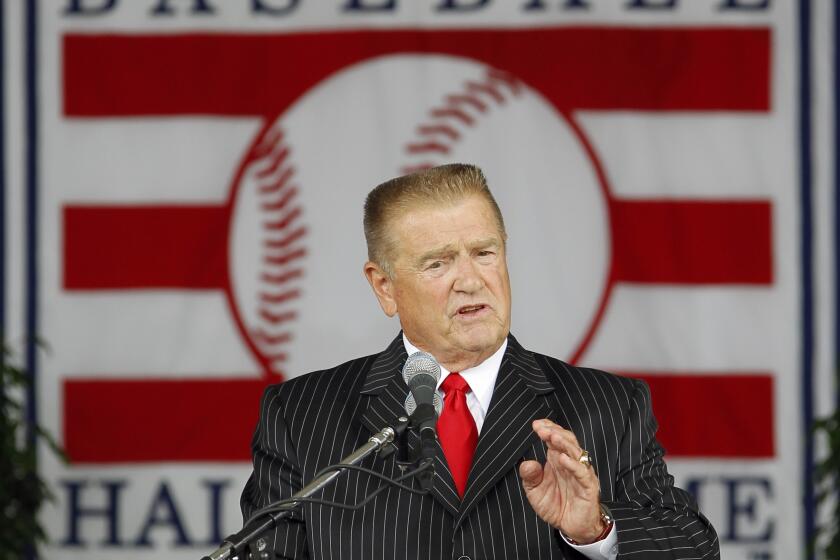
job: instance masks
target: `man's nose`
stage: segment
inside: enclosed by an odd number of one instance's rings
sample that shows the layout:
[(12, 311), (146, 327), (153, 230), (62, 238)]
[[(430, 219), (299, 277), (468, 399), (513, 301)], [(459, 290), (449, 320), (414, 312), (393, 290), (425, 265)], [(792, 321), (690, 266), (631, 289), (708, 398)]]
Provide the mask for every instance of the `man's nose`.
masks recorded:
[(476, 264), (472, 259), (467, 258), (458, 260), (456, 271), (457, 275), (454, 284), (454, 289), (461, 292), (472, 293), (480, 290), (483, 286), (483, 281)]

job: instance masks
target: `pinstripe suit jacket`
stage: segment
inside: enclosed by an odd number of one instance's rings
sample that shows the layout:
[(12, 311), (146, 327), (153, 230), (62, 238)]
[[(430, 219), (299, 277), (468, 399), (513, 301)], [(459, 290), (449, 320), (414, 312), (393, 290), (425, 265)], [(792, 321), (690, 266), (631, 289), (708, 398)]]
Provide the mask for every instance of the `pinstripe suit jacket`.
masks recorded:
[[(532, 431), (531, 420), (547, 417), (574, 432), (583, 447), (590, 452), (601, 483), (602, 499), (617, 519), (619, 558), (720, 558), (716, 534), (689, 494), (675, 487), (662, 459), (663, 451), (655, 438), (656, 422), (652, 414), (649, 391), (643, 382), (594, 370), (573, 367), (561, 361), (524, 350), (511, 335), (479, 440), (463, 501), (459, 498), (442, 452), (438, 449), (432, 491), (422, 497), (391, 487), (357, 512), (309, 504), (265, 539), (278, 558), (359, 559), (517, 559), (582, 558), (533, 512), (524, 494), (516, 467), (523, 458), (545, 461), (545, 447)], [(252, 442), (254, 470), (240, 499), (244, 516), (269, 503), (292, 495), (321, 468), (339, 461), (404, 412), (403, 403), (408, 391), (400, 373), (406, 357), (401, 334), (380, 354), (357, 359), (330, 370), (319, 371), (268, 388), (263, 396), (260, 419)], [(366, 474), (353, 472), (344, 475), (320, 497), (333, 501), (356, 503), (382, 483)], [(370, 457), (362, 464), (392, 478), (400, 475), (393, 456), (385, 459)]]

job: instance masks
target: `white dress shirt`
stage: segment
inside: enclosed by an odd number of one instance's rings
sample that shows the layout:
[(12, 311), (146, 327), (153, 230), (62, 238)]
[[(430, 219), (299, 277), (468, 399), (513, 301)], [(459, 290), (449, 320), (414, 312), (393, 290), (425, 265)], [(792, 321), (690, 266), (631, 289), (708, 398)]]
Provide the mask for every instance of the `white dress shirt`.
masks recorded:
[[(478, 433), (480, 434), (490, 403), (502, 360), (508, 344), (507, 337), (494, 354), (478, 365), (459, 372), (470, 387), (470, 391), (466, 396), (467, 405), (475, 421)], [(575, 545), (569, 542), (560, 531), (561, 537), (573, 548), (592, 560), (616, 560), (618, 551), (616, 527), (614, 523), (610, 533), (600, 541), (586, 545)], [(441, 365), (441, 375), (437, 385), (437, 389), (442, 401), (446, 394), (441, 389), (441, 385), (450, 372)], [(411, 343), (403, 332), (403, 340), (406, 351), (409, 356), (420, 350)]]
[[(470, 391), (466, 395), (467, 405), (474, 419), (478, 433), (481, 431), (486, 414), (489, 407), (502, 359), (507, 347), (507, 338), (493, 355), (477, 366), (459, 372), (470, 387)], [(436, 387), (442, 401), (445, 393), (440, 387), (450, 372), (441, 365), (441, 375)], [(419, 350), (403, 334), (403, 339), (407, 354), (411, 355)]]

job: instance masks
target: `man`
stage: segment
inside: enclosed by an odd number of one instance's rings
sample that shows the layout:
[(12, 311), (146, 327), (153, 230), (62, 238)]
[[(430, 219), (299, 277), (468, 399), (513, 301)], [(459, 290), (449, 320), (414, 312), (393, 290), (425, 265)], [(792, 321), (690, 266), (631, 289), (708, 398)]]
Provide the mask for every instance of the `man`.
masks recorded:
[[(342, 458), (401, 415), (408, 390), (400, 373), (407, 356), (419, 349), (433, 355), (440, 364), (444, 408), (438, 423), (440, 440), (431, 492), (425, 496), (390, 487), (361, 509), (352, 510), (309, 504), (266, 538), (269, 548), (280, 558), (508, 559), (523, 558), (720, 558), (716, 534), (689, 494), (675, 487), (663, 461), (647, 388), (643, 382), (582, 368), (525, 350), (510, 334), (510, 290), (505, 251), (506, 234), (502, 215), (479, 168), (454, 163), (398, 178), (379, 185), (367, 197), (364, 222), (369, 258), (363, 270), (386, 316), (398, 315), (403, 330), (384, 352), (267, 388), (253, 442), (254, 471), (241, 497), (245, 519), (258, 508), (291, 495), (323, 468)], [(367, 473), (351, 472), (323, 492), (322, 500), (353, 504), (384, 484)], [(392, 478), (401, 475), (393, 457), (369, 460), (365, 466)]]

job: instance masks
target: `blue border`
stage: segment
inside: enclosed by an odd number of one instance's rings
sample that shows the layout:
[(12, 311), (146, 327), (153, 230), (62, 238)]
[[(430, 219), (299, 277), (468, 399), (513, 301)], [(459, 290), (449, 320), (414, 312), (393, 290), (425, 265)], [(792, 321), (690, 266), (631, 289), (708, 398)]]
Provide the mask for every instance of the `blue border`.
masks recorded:
[[(802, 297), (801, 321), (802, 325), (802, 396), (805, 433), (803, 459), (804, 529), (806, 540), (815, 532), (814, 467), (814, 442), (811, 429), (814, 418), (813, 358), (814, 342), (813, 294), (812, 169), (813, 162), (811, 92), (811, 0), (799, 0), (799, 78), (801, 269)], [(27, 395), (28, 409), (27, 441), (34, 445), (37, 419), (37, 352), (39, 271), (38, 266), (38, 134), (37, 29), (37, 0), (25, 2), (26, 48), (26, 142), (25, 146), (26, 194), (26, 315), (25, 319), (26, 349), (25, 363), (31, 379)], [(834, 336), (835, 362), (840, 355), (840, 177), (837, 171), (835, 154), (834, 216), (835, 330)], [(0, 1), (0, 216), (5, 216), (5, 63), (4, 9)], [(834, 48), (833, 52), (834, 120), (834, 148), (840, 146), (840, 10), (835, 3), (833, 17)], [(4, 332), (6, 314), (5, 303), (5, 226), (0, 229), (0, 333)], [(840, 408), (840, 385), (834, 395)], [(815, 558), (812, 552), (807, 558)], [(840, 368), (840, 361), (834, 367)]]
[[(5, 343), (6, 321), (6, 231), (8, 221), (6, 217), (6, 145), (5, 141), (6, 123), (5, 113), (6, 103), (6, 83), (5, 16), (4, 3), (0, 1), (0, 342)], [(0, 353), (0, 365), (5, 358)]]
[[(831, 144), (829, 165), (834, 177), (834, 203), (833, 214), (831, 218), (833, 222), (834, 276), (832, 280), (834, 284), (834, 329), (833, 346), (834, 354), (830, 362), (832, 370), (828, 375), (833, 374), (835, 397), (835, 410), (840, 410), (840, 171), (838, 171), (838, 149), (840, 149), (840, 6), (837, 2), (832, 4), (833, 14), (833, 25), (831, 31), (834, 42), (832, 52), (832, 79), (834, 98), (834, 127)], [(840, 491), (835, 499), (840, 500)]]
[[(801, 274), (802, 294), (801, 298), (802, 350), (801, 360), (804, 439), (803, 462), (804, 542), (808, 543), (815, 530), (814, 461), (814, 439), (812, 433), (814, 414), (813, 363), (814, 339), (813, 292), (813, 261), (812, 180), (813, 152), (812, 148), (811, 65), (811, 0), (801, 0), (799, 6), (799, 49), (800, 172)], [(813, 559), (815, 554), (811, 551), (806, 557)]]
[(840, 410), (840, 175), (838, 171), (838, 148), (840, 148), (840, 35), (840, 7), (836, 2), (833, 6), (833, 26), (831, 31), (834, 41), (832, 56), (833, 85), (834, 99), (834, 130), (832, 148), (829, 153), (834, 155), (829, 164), (834, 176), (834, 212), (832, 218), (833, 222), (834, 264), (834, 287), (835, 302), (833, 358), (830, 362), (835, 376), (835, 407)]
[(37, 357), (38, 313), (37, 298), (39, 285), (38, 278), (38, 256), (40, 252), (38, 242), (38, 156), (37, 152), (38, 140), (38, 87), (36, 66), (38, 61), (37, 40), (37, 0), (26, 1), (25, 21), (26, 33), (25, 51), (26, 65), (25, 85), (26, 89), (26, 138), (25, 142), (26, 238), (25, 288), (26, 292), (25, 333), (26, 339), (25, 362), (30, 379), (27, 394), (27, 438), (30, 445), (35, 445), (36, 436), (35, 427), (37, 420)]

